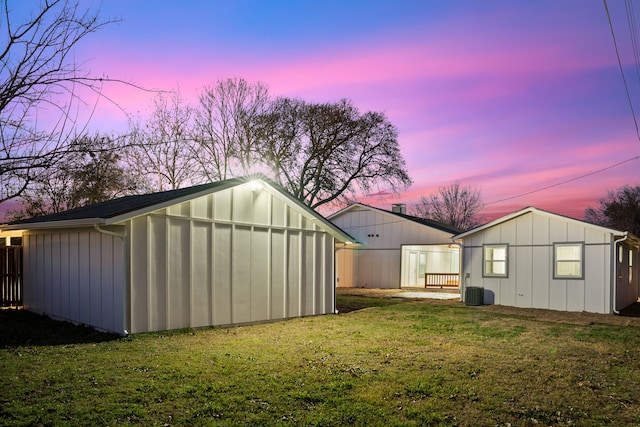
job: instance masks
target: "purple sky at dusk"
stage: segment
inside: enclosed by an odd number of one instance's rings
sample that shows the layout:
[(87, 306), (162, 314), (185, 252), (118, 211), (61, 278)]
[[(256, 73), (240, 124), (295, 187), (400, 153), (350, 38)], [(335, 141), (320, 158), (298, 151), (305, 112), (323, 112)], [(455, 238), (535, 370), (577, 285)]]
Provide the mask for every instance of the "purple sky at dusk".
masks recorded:
[[(399, 130), (399, 142), (414, 184), (407, 192), (385, 198), (364, 195), (361, 201), (390, 210), (391, 203), (414, 203), (421, 197), (457, 180), (482, 190), (487, 220), (526, 206), (533, 206), (582, 219), (585, 208), (621, 185), (639, 185), (640, 160), (634, 160), (603, 172), (521, 197), (517, 196), (567, 181), (640, 155), (640, 145), (615, 53), (603, 0), (483, 1), (372, 0), (352, 1), (156, 1), (104, 0), (101, 16), (123, 19), (84, 40), (76, 56), (92, 74), (125, 80), (147, 88), (179, 91), (184, 98), (193, 102), (202, 87), (233, 76), (268, 84), (271, 94), (296, 97), (315, 102), (334, 102), (346, 97), (362, 110), (383, 111)], [(640, 78), (636, 70), (623, 0), (608, 0), (635, 111), (640, 115)], [(121, 85), (108, 84), (104, 91), (130, 114), (146, 113), (154, 95)], [(126, 128), (127, 116), (102, 99), (88, 128), (108, 133)]]

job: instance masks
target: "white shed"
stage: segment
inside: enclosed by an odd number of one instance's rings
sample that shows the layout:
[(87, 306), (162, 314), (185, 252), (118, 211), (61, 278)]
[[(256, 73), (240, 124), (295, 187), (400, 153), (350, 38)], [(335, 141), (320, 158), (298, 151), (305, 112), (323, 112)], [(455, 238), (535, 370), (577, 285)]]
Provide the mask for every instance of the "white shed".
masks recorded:
[(440, 286), (457, 287), (458, 283), (460, 267), (459, 246), (452, 243), (451, 237), (461, 231), (452, 227), (438, 222), (405, 214), (404, 204), (394, 205), (391, 211), (381, 209), (359, 203), (355, 203), (329, 216), (329, 220), (354, 237), (358, 243), (340, 248), (337, 253), (337, 287), (390, 288)]
[(335, 247), (352, 239), (347, 234), (301, 203), (276, 184), (261, 177), (257, 179), (238, 178), (187, 188), (145, 195), (129, 196), (65, 212), (8, 224), (0, 228), (4, 230), (22, 230), (24, 257), (24, 309), (122, 334), (191, 327), (241, 324), (331, 313), (335, 313), (335, 284), (334, 275)]
[(484, 302), (517, 307), (550, 309), (564, 311), (582, 311), (596, 313), (614, 313), (637, 301), (639, 295), (638, 252), (639, 240), (629, 233), (598, 226), (531, 207), (528, 207), (456, 236), (462, 240), (462, 279), (461, 294), (465, 298), (465, 289), (470, 286), (484, 288)]

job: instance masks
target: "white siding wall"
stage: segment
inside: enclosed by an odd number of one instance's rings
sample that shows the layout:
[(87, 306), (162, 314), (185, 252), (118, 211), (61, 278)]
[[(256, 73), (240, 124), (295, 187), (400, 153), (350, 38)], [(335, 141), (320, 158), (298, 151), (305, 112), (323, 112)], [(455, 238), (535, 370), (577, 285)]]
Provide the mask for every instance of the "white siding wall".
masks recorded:
[(349, 210), (340, 215), (331, 218), (332, 222), (355, 238), (362, 246), (355, 248), (345, 248), (338, 252), (339, 259), (338, 286), (343, 287), (392, 288), (400, 288), (401, 274), (401, 245), (449, 244), (451, 234), (404, 219), (392, 214), (364, 207), (357, 207)]
[(279, 196), (265, 191), (253, 192), (246, 186), (239, 186), (161, 210), (129, 221), (131, 277), (131, 332), (140, 332), (211, 325), (226, 325), (331, 313), (335, 312), (334, 285), (334, 239), (317, 225), (306, 212), (288, 204)]
[(24, 234), (24, 305), (26, 309), (56, 318), (93, 326), (102, 330), (124, 333), (125, 325), (125, 304), (124, 243), (122, 238), (101, 234), (91, 229), (39, 232), (29, 232)]
[[(528, 213), (464, 238), (462, 259), (463, 265), (462, 277), (464, 286), (480, 286), (485, 288), (485, 302), (517, 307), (540, 308), (568, 311), (585, 311), (597, 313), (609, 313), (611, 297), (610, 287), (611, 277), (611, 234), (561, 217), (554, 217), (532, 213)], [(584, 267), (584, 280), (563, 280), (553, 279), (553, 244), (562, 242), (585, 242)], [(509, 244), (508, 263), (508, 278), (492, 278), (482, 277), (483, 269), (483, 244)]]
[(336, 287), (356, 287), (358, 282), (357, 275), (357, 259), (356, 259), (358, 252), (354, 247), (348, 247), (340, 246), (336, 248)]

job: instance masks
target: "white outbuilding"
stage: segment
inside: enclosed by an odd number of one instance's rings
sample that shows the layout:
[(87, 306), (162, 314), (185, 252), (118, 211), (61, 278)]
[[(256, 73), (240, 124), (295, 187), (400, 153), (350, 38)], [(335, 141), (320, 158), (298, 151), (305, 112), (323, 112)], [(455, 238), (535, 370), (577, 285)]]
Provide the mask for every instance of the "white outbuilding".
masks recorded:
[(335, 313), (335, 249), (351, 240), (350, 236), (293, 197), (279, 186), (263, 177), (255, 179), (239, 178), (187, 188), (144, 195), (129, 196), (69, 211), (12, 223), (1, 227), (4, 232), (21, 230), (24, 255), (23, 298), (24, 309), (104, 330), (124, 334), (192, 327), (242, 324), (324, 314)]
[(463, 299), (483, 290), (479, 300), (486, 304), (491, 303), (508, 306), (609, 314), (616, 313), (637, 301), (640, 295), (638, 250), (640, 241), (630, 233), (599, 226), (531, 207), (528, 207), (453, 237), (462, 241), (462, 277), (461, 292)]
[(461, 230), (438, 222), (405, 214), (405, 204), (395, 204), (390, 211), (359, 203), (355, 203), (327, 217), (329, 220), (354, 237), (358, 243), (339, 248), (337, 255), (337, 287), (389, 288), (414, 287), (441, 287), (458, 288), (460, 264), (460, 247), (450, 239)]

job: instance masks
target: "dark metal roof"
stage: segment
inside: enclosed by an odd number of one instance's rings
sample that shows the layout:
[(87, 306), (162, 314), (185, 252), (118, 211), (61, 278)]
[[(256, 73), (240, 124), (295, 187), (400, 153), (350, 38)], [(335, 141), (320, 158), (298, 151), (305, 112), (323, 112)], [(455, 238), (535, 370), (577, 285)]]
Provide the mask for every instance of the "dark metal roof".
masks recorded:
[(236, 185), (247, 181), (247, 178), (233, 178), (227, 180), (184, 188), (148, 194), (126, 196), (111, 200), (61, 212), (12, 222), (8, 225), (29, 224), (47, 222), (99, 218), (106, 219), (116, 217), (131, 212), (150, 207), (169, 201), (219, 187), (225, 187), (231, 185)]
[(424, 225), (446, 232), (453, 234), (458, 234), (462, 232), (462, 230), (452, 226), (434, 220), (413, 216), (396, 212), (390, 211), (384, 211), (417, 223)]

